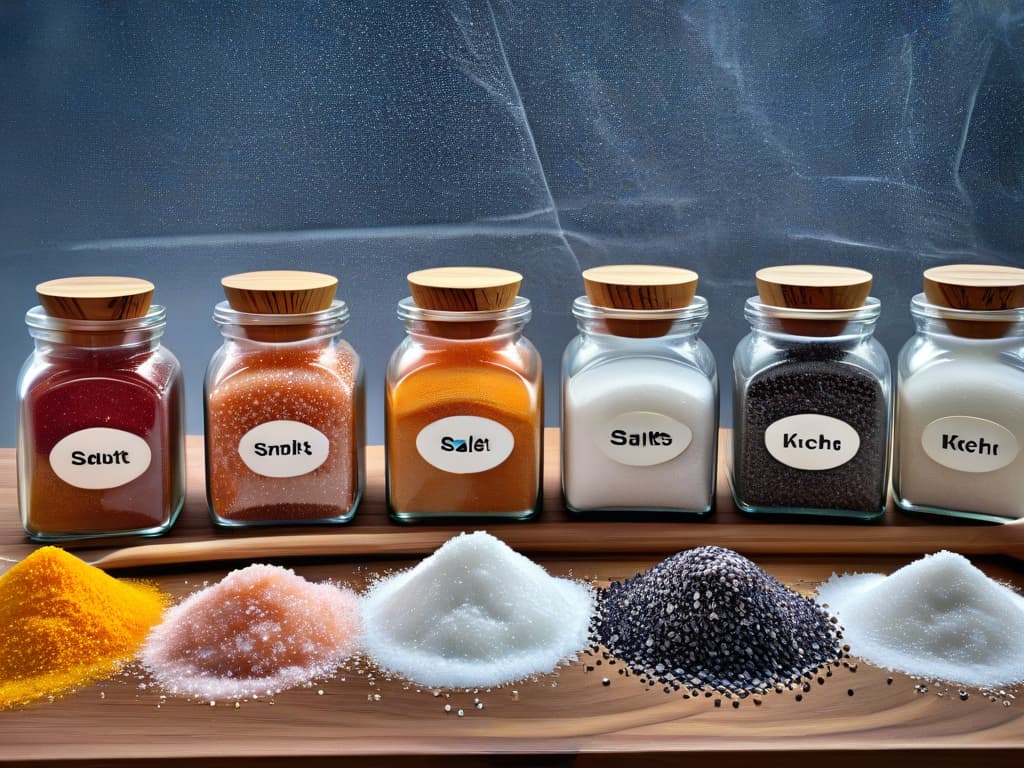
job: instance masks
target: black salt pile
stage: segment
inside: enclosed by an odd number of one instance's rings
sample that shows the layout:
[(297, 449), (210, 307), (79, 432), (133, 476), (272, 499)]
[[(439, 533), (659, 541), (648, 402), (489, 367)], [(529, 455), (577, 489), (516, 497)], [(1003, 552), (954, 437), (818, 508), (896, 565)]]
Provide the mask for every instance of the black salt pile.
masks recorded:
[(632, 579), (613, 583), (600, 593), (595, 639), (628, 665), (632, 671), (669, 690), (712, 691), (738, 697), (795, 687), (824, 665), (841, 662), (840, 634), (833, 618), (815, 602), (792, 591), (748, 559), (731, 550), (718, 547), (703, 547), (678, 553)]

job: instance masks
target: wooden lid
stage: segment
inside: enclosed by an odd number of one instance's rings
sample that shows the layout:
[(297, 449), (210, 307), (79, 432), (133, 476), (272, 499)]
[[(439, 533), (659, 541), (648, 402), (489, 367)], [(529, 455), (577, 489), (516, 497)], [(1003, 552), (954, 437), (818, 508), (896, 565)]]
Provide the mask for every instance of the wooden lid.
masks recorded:
[(49, 316), (67, 319), (98, 320), (118, 320), (144, 317), (149, 310), (155, 286), (149, 281), (137, 278), (113, 276), (88, 276), (56, 279), (38, 284), (36, 290), (40, 303)]
[(695, 296), (699, 274), (690, 270), (668, 266), (638, 265), (608, 265), (585, 270), (582, 275), (588, 299), (595, 306), (620, 309), (649, 310), (677, 309), (688, 306)]
[(872, 273), (855, 268), (818, 265), (786, 265), (764, 268), (756, 273), (757, 289), (762, 302), (774, 306), (802, 309), (853, 309), (862, 306), (869, 295), (872, 283)]
[(329, 309), (335, 297), (338, 280), (333, 276), (315, 272), (280, 270), (270, 270), (236, 274), (224, 277), (221, 282), (228, 302), (235, 311), (258, 314), (307, 314)]
[(950, 308), (977, 311), (993, 311), (1024, 308), (1024, 269), (1004, 266), (958, 264), (930, 268), (924, 272), (923, 280), (925, 296), (933, 304)]
[(424, 309), (448, 311), (494, 311), (508, 308), (515, 302), (523, 275), (510, 270), (482, 267), (444, 267), (411, 272), (407, 277), (412, 297), (417, 306)]

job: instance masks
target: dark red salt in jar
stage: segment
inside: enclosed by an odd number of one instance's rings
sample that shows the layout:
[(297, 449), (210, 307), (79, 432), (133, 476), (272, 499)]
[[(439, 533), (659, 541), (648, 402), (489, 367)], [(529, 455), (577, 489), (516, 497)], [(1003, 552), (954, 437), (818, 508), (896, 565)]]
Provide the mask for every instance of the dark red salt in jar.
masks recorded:
[[(144, 281), (116, 278), (74, 278), (40, 285), (40, 298), (48, 305), (32, 308), (25, 318), (36, 346), (19, 375), (19, 434), (18, 457), (19, 502), (24, 530), (36, 540), (61, 540), (118, 535), (158, 535), (171, 527), (184, 502), (183, 385), (180, 365), (172, 353), (159, 343), (165, 326), (165, 310), (158, 306), (121, 305), (110, 309), (110, 295), (106, 311), (116, 313), (110, 320), (81, 297), (65, 295), (85, 289), (107, 294), (125, 291)], [(74, 311), (65, 303), (52, 304), (54, 293), (74, 305)], [(53, 312), (66, 312), (80, 317), (59, 317)]]

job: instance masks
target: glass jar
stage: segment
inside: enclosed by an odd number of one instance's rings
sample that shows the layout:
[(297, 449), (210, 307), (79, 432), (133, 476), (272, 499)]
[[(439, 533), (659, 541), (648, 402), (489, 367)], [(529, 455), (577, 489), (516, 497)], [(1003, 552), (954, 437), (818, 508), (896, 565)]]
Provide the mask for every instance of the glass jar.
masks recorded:
[(712, 509), (715, 491), (718, 426), (718, 381), (713, 353), (697, 335), (708, 314), (708, 303), (699, 296), (680, 309), (642, 310), (598, 307), (581, 295), (572, 306), (580, 332), (565, 349), (562, 372), (562, 488), (567, 509), (578, 514), (612, 513), (705, 515)]
[(238, 311), (225, 301), (215, 307), (214, 320), (226, 340), (210, 361), (205, 380), (205, 416), (207, 491), (210, 513), (216, 525), (229, 526), (348, 522), (354, 514), (364, 488), (365, 419), (363, 372), (359, 356), (340, 335), (350, 315), (346, 303), (335, 299), (327, 309), (307, 313), (277, 314)]
[[(974, 311), (936, 306), (920, 293), (910, 302), (917, 333), (905, 344), (899, 356), (893, 481), (894, 499), (902, 509), (966, 518), (1004, 522), (1009, 518), (1024, 518), (1024, 309)], [(998, 332), (965, 336), (964, 329), (981, 326)]]
[(880, 312), (880, 301), (870, 296), (863, 305), (852, 309), (809, 309), (773, 306), (753, 297), (746, 301), (745, 314), (752, 332), (739, 342), (734, 355), (734, 432), (730, 479), (737, 508), (748, 513), (806, 514), (863, 519), (880, 518), (886, 511), (891, 399), (890, 368), (886, 352), (872, 334)]
[(121, 535), (159, 536), (172, 526), (184, 503), (184, 419), (182, 370), (176, 357), (160, 343), (166, 324), (165, 308), (153, 305), (142, 317), (111, 320), (68, 319), (49, 315), (40, 305), (30, 309), (25, 318), (35, 347), (19, 374), (18, 493), (22, 522), (28, 535), (36, 541), (57, 541)]
[(398, 316), (406, 327), (407, 336), (391, 356), (386, 378), (387, 499), (391, 517), (400, 521), (446, 517), (529, 518), (539, 510), (542, 472), (543, 389), (541, 356), (522, 332), (531, 315), (530, 300), (518, 296), (509, 308), (486, 311), (458, 311), (421, 308), (409, 297), (398, 303)]

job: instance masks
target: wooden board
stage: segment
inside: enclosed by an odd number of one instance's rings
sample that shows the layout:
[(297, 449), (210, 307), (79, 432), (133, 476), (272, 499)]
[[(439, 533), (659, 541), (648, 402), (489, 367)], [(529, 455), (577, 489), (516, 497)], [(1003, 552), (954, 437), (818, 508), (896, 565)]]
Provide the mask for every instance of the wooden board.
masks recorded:
[[(479, 693), (459, 691), (436, 697), (398, 680), (368, 679), (365, 665), (315, 687), (285, 692), (270, 702), (202, 703), (165, 698), (131, 676), (92, 686), (66, 698), (17, 711), (0, 712), (0, 762), (51, 765), (130, 765), (144, 759), (171, 765), (413, 765), (678, 765), (689, 758), (720, 765), (792, 765), (794, 759), (827, 761), (827, 765), (1014, 765), (1024, 757), (1024, 697), (1007, 707), (974, 693), (962, 702), (954, 691), (917, 693), (914, 680), (877, 670), (861, 662), (856, 673), (841, 668), (797, 702), (792, 694), (770, 695), (759, 708), (746, 700), (735, 710), (727, 700), (717, 709), (712, 699), (686, 700), (617, 675), (607, 660), (590, 672), (579, 662), (535, 681)], [(889, 571), (940, 545), (971, 552), (989, 574), (1024, 588), (1024, 565), (1004, 554), (1020, 555), (1018, 526), (938, 525), (895, 513), (882, 525), (795, 524), (746, 520), (729, 507), (720, 508), (709, 522), (597, 523), (568, 520), (557, 505), (557, 434), (549, 433), (545, 515), (534, 523), (487, 525), (498, 535), (537, 557), (552, 573), (593, 579), (599, 584), (633, 575), (679, 549), (708, 542), (742, 549), (782, 580), (806, 592), (834, 571)], [(339, 532), (293, 528), (258, 534), (214, 531), (207, 521), (202, 493), (200, 443), (190, 439), (190, 500), (169, 544), (212, 540), (238, 547), (228, 555), (248, 562), (257, 543), (266, 542), (301, 559), (282, 559), (264, 553), (259, 559), (287, 564), (309, 579), (341, 579), (360, 589), (373, 573), (410, 565), (461, 526), (402, 527), (388, 523), (383, 507), (381, 450), (371, 447), (368, 498), (354, 526)], [(0, 451), (0, 555), (19, 557), (32, 549), (20, 533), (14, 493), (13, 451)], [(225, 575), (235, 564), (221, 560), (140, 570), (178, 596)], [(465, 711), (463, 718), (443, 712), (445, 702)], [(95, 558), (111, 548), (91, 548), (79, 554)], [(318, 549), (313, 542), (321, 537), (331, 544)], [(164, 544), (144, 544), (131, 552)]]

